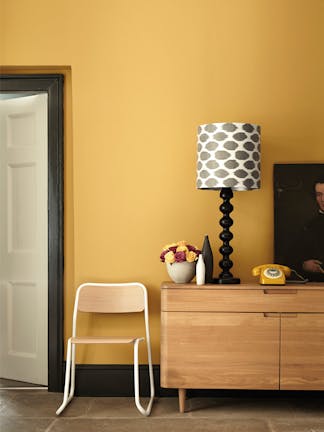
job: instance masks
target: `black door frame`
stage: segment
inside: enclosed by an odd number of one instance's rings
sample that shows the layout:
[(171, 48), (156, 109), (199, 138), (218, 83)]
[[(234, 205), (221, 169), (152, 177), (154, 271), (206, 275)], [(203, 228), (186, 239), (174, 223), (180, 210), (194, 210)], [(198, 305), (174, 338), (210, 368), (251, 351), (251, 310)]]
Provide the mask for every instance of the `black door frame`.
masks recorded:
[(63, 161), (63, 94), (64, 76), (60, 74), (0, 74), (0, 92), (24, 92), (28, 91), (43, 92), (48, 93), (48, 390), (54, 392), (63, 390), (63, 357), (64, 353), (63, 340), (63, 290), (64, 250), (63, 199)]

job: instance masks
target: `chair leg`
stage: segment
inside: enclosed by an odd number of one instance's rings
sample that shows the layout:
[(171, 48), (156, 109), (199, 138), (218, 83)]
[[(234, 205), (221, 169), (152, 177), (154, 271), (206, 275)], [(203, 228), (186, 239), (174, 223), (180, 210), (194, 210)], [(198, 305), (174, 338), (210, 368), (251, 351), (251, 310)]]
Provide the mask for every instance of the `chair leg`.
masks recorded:
[[(72, 380), (74, 380), (75, 370), (75, 346), (72, 347), (71, 339), (68, 340), (67, 351), (67, 355), (66, 368), (65, 379), (64, 392), (63, 401), (59, 408), (57, 409), (56, 414), (57, 415), (61, 414), (61, 413), (66, 407), (68, 405), (72, 398), (74, 393), (74, 382), (73, 384), (72, 382), (73, 386), (72, 386), (70, 381), (71, 371), (72, 368)], [(71, 360), (71, 350), (72, 352), (72, 363)]]
[(74, 395), (75, 387), (75, 354), (76, 348), (75, 344), (72, 344), (72, 351), (71, 370), (71, 386), (69, 396), (70, 401)]
[(150, 415), (154, 398), (154, 387), (153, 370), (151, 358), (151, 352), (148, 344), (148, 353), (149, 367), (150, 389), (150, 399), (148, 405), (146, 409), (142, 406), (140, 402), (139, 387), (139, 373), (138, 354), (138, 350), (139, 342), (144, 341), (143, 337), (135, 340), (134, 345), (134, 379), (135, 399), (135, 403), (137, 408), (142, 415), (146, 416)]

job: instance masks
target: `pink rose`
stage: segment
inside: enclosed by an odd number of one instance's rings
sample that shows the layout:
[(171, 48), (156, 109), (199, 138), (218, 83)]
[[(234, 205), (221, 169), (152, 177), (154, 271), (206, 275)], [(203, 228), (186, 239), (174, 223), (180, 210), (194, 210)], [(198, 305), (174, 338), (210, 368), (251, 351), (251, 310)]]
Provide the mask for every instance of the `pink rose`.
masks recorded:
[(165, 262), (165, 256), (167, 252), (168, 254), (168, 250), (166, 250), (162, 252), (160, 256), (160, 261)]
[(186, 253), (184, 251), (180, 251), (175, 253), (175, 262), (181, 262), (186, 261)]
[(199, 254), (201, 254), (201, 251), (194, 246), (192, 245), (187, 245), (188, 250), (196, 253), (198, 257)]

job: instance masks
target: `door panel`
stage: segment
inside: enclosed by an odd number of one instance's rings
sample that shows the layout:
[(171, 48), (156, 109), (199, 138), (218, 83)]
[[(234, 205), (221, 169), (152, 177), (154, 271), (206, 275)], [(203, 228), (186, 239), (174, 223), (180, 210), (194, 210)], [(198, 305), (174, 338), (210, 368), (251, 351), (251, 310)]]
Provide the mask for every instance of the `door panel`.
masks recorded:
[(201, 312), (162, 312), (161, 357), (161, 387), (178, 388), (270, 389), (279, 389), (279, 314), (267, 317), (260, 313), (223, 313)]
[(37, 220), (37, 199), (36, 195), (37, 185), (37, 167), (35, 163), (27, 164), (9, 164), (8, 169), (8, 247), (9, 253), (17, 253), (35, 250), (36, 246), (36, 225), (30, 222)]
[(280, 388), (286, 390), (324, 390), (324, 314), (294, 314), (290, 316), (288, 314), (281, 317), (281, 351)]
[(47, 229), (48, 225), (47, 204), (47, 94), (39, 94), (22, 98), (0, 101), (0, 143), (1, 151), (0, 172), (2, 185), (0, 191), (0, 202), (2, 210), (0, 223), (1, 227), (1, 319), (2, 333), (0, 372), (1, 377), (38, 384), (47, 385), (47, 327), (48, 253)]
[[(37, 334), (36, 321), (29, 318), (37, 315), (37, 303), (34, 301), (37, 296), (37, 289), (36, 284), (16, 283), (9, 283), (7, 296), (8, 300), (7, 308), (8, 314), (8, 350), (11, 355), (16, 355), (20, 357), (24, 356), (29, 357), (36, 357), (37, 343), (36, 336)], [(21, 308), (21, 304), (24, 304), (24, 308)]]

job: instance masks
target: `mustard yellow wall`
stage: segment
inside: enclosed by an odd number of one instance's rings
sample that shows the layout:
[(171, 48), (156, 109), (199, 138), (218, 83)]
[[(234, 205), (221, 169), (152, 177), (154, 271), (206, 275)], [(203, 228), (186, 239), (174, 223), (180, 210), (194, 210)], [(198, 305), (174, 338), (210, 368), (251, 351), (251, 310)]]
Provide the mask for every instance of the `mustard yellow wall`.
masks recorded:
[[(195, 190), (196, 129), (198, 124), (219, 121), (246, 121), (260, 124), (262, 128), (262, 189), (248, 193), (236, 193), (234, 200), (234, 274), (246, 281), (251, 280), (250, 268), (258, 263), (273, 261), (273, 215), (272, 170), (274, 162), (323, 162), (324, 80), (324, 0), (142, 0), (1, 0), (1, 65), (32, 68), (65, 65), (70, 66), (66, 88), (68, 99), (65, 178), (66, 224), (65, 326), (66, 336), (70, 333), (72, 303), (76, 285), (85, 281), (122, 281), (139, 280), (147, 285), (149, 292), (154, 361), (159, 364), (159, 285), (167, 277), (165, 268), (158, 258), (163, 244), (184, 239), (201, 246), (204, 233), (209, 234), (217, 261), (220, 201), (217, 192)], [(80, 362), (132, 363), (129, 349), (108, 354), (99, 346), (96, 352), (80, 351)], [(119, 332), (126, 327), (115, 317), (109, 324)], [(101, 332), (106, 320), (98, 316), (93, 325)], [(140, 321), (136, 318), (132, 326), (139, 331)], [(91, 323), (85, 318), (81, 323), (84, 329)]]

